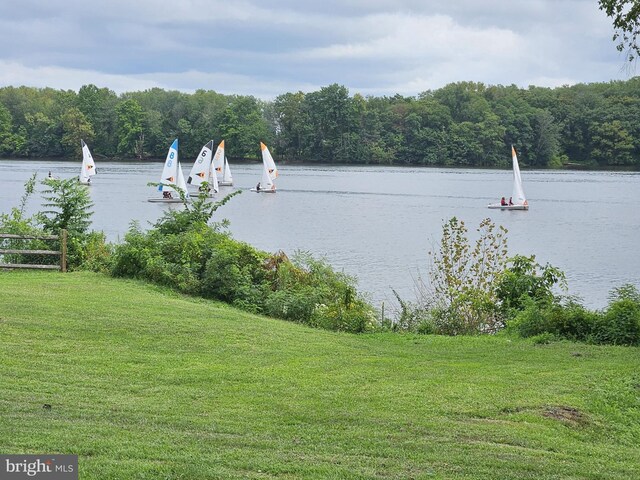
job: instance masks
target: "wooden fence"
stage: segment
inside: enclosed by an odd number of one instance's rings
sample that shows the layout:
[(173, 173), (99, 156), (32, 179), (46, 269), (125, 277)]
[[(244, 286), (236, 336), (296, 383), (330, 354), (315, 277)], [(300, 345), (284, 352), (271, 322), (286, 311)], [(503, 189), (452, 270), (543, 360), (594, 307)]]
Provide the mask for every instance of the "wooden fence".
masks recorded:
[(62, 229), (60, 235), (26, 235), (6, 234), (0, 233), (0, 239), (35, 240), (60, 240), (60, 250), (39, 250), (17, 249), (0, 249), (0, 255), (7, 254), (36, 255), (53, 255), (60, 256), (60, 261), (58, 265), (46, 264), (0, 263), (0, 268), (17, 269), (58, 269), (62, 272), (66, 272), (67, 268), (67, 230)]

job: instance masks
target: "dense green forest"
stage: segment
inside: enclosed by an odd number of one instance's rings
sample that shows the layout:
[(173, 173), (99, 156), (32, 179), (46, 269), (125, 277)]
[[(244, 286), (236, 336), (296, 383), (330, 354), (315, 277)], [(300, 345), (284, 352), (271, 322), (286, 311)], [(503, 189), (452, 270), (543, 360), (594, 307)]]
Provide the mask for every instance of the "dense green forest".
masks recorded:
[(351, 96), (347, 88), (334, 84), (310, 93), (286, 93), (269, 102), (250, 96), (226, 95), (200, 89), (193, 94), (155, 89), (118, 95), (109, 89), (86, 84), (79, 91), (24, 87), (5, 87), (0, 89), (0, 156), (26, 158), (80, 156), (80, 137), (88, 143), (96, 157), (121, 158), (164, 157), (173, 138), (179, 138), (181, 155), (187, 158), (196, 156), (201, 146), (211, 139), (224, 140), (227, 156), (232, 159), (259, 159), (259, 141), (265, 142), (280, 161), (325, 162), (363, 164), (427, 165), (502, 167), (510, 165), (509, 144), (516, 145), (522, 165), (533, 167), (559, 167), (572, 162), (594, 167), (626, 166), (640, 168), (640, 76), (628, 80), (550, 88), (505, 86), (492, 86), (471, 82), (454, 83), (437, 90), (424, 92), (416, 97), (364, 97), (358, 94)]

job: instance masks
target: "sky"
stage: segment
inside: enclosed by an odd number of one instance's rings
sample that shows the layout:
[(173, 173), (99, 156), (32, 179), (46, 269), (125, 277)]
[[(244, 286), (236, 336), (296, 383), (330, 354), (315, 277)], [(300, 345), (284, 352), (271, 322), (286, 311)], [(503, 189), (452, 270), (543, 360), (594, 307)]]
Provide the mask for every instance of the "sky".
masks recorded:
[(346, 86), (352, 94), (391, 96), (397, 94), (412, 96), (459, 81), (473, 81), (493, 85), (541, 86), (546, 87), (627, 79), (636, 74), (615, 47), (611, 22), (599, 8), (596, 0), (241, 0), (0, 0), (0, 86), (27, 86), (77, 90), (84, 84), (94, 84), (120, 93), (157, 87), (189, 93), (201, 88), (225, 94), (252, 95), (267, 101), (287, 92), (311, 92), (334, 83)]

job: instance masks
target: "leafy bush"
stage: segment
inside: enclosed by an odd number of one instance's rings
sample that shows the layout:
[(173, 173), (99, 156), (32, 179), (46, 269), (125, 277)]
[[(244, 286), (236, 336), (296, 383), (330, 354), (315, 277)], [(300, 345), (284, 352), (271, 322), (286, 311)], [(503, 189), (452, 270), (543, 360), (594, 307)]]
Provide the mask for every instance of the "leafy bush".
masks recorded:
[(467, 229), (464, 222), (454, 217), (443, 225), (443, 231), (438, 250), (430, 253), (432, 262), (432, 267), (429, 273), (431, 290), (436, 304), (451, 305), (459, 296), (479, 292), (483, 294), (491, 295), (494, 283), (506, 265), (507, 255), (507, 241), (506, 236), (507, 230), (499, 226), (496, 233), (496, 225), (488, 218), (483, 220), (477, 229), (478, 237), (472, 250), (467, 235)]
[(268, 296), (265, 306), (265, 313), (271, 316), (302, 323), (311, 324), (313, 316), (317, 308), (321, 301), (320, 296), (312, 286), (303, 286), (295, 290), (287, 289), (274, 291)]
[[(36, 180), (36, 174), (33, 174), (25, 184), (25, 192), (21, 198), (20, 203), (18, 207), (13, 207), (9, 213), (4, 213), (0, 214), (0, 232), (5, 233), (19, 235), (39, 236), (45, 234), (39, 222), (38, 216), (26, 217), (25, 212), (26, 206), (29, 199), (35, 190)], [(53, 248), (51, 242), (35, 239), (0, 239), (0, 248), (6, 249), (29, 250), (49, 250)], [(18, 253), (16, 254), (6, 254), (0, 255), (0, 259), (4, 262), (8, 263), (29, 264), (54, 264), (58, 262), (58, 258), (50, 255), (45, 255), (23, 254)]]
[(415, 303), (409, 302), (401, 298), (399, 294), (394, 290), (392, 290), (399, 304), (399, 308), (394, 319), (388, 328), (395, 331), (415, 332), (425, 334), (430, 334), (436, 332), (433, 316), (433, 309)]
[(359, 300), (343, 304), (339, 302), (334, 302), (328, 305), (322, 304), (317, 305), (310, 325), (331, 330), (359, 333), (375, 328), (376, 323), (376, 319), (372, 308), (363, 301)]
[(57, 232), (65, 228), (71, 237), (86, 234), (90, 225), (92, 213), (91, 209), (93, 205), (86, 187), (78, 183), (77, 178), (63, 179), (46, 178), (42, 183), (46, 187), (43, 193), (45, 202), (43, 206), (49, 209), (40, 213), (40, 219), (46, 231)]
[(504, 270), (498, 277), (495, 290), (502, 314), (508, 318), (523, 310), (530, 300), (539, 303), (552, 303), (556, 300), (553, 291), (553, 287), (559, 284), (561, 288), (566, 288), (566, 280), (563, 272), (549, 264), (542, 266), (535, 261), (535, 256), (529, 257), (518, 255), (508, 260), (509, 267)]
[(447, 335), (472, 335), (486, 333), (494, 333), (503, 328), (504, 324), (496, 303), (489, 293), (478, 290), (469, 290), (454, 298), (448, 306), (435, 307), (432, 312), (433, 324), (436, 333)]
[(281, 318), (293, 319), (294, 314), (297, 320), (315, 327), (357, 333), (372, 329), (376, 324), (375, 314), (371, 306), (357, 294), (355, 279), (343, 273), (335, 272), (325, 261), (314, 259), (308, 252), (297, 252), (290, 260), (280, 253), (273, 257), (268, 264), (276, 266), (272, 271), (272, 286), (275, 291), (269, 294), (267, 301), (267, 311)]
[(507, 248), (506, 229), (496, 226), (488, 218), (483, 220), (477, 229), (478, 237), (472, 248), (467, 236), (467, 229), (464, 222), (453, 217), (443, 225), (442, 236), (437, 249), (429, 253), (431, 258), (428, 283), (417, 281), (418, 301), (412, 304), (398, 299), (400, 303), (400, 315), (394, 323), (394, 328), (415, 331), (431, 332), (449, 335), (463, 335), (487, 333), (493, 333), (504, 327), (504, 322), (497, 305), (498, 300), (495, 293), (495, 285), (506, 265), (507, 257)]
[(522, 337), (531, 337), (544, 334), (551, 334), (555, 336), (580, 341), (588, 341), (600, 316), (596, 313), (588, 310), (578, 303), (571, 301), (565, 304), (554, 302), (537, 302), (531, 298), (527, 298), (525, 306), (509, 323), (509, 328), (515, 331)]
[(133, 223), (124, 238), (124, 242), (116, 246), (113, 253), (113, 257), (111, 265), (111, 274), (117, 277), (146, 278), (144, 272), (146, 267), (149, 263), (153, 254), (155, 246), (152, 237), (142, 232), (138, 224)]
[[(9, 214), (0, 214), (0, 228), (2, 232), (23, 235), (59, 235), (62, 229), (67, 230), (67, 265), (68, 269), (83, 268), (99, 271), (106, 271), (110, 262), (111, 246), (107, 244), (103, 232), (89, 232), (92, 205), (86, 188), (78, 184), (75, 178), (66, 180), (46, 179), (42, 182), (45, 186), (44, 197), (46, 210), (29, 217), (23, 215), (28, 200), (35, 190), (36, 174), (33, 174), (25, 185), (25, 192), (18, 207), (14, 207)], [(60, 240), (38, 240), (6, 239), (1, 243), (3, 247), (28, 250), (60, 250)], [(58, 264), (60, 258), (51, 255), (14, 254), (4, 256), (4, 260), (14, 263)]]
[(597, 322), (592, 336), (592, 340), (597, 343), (621, 345), (636, 345), (640, 344), (640, 295), (635, 287), (631, 285), (626, 285), (614, 290), (610, 296), (610, 303)]
[(254, 312), (262, 312), (269, 287), (266, 277), (267, 273), (264, 267), (268, 255), (255, 249), (247, 244), (229, 239), (218, 243), (211, 251), (206, 263), (202, 279), (202, 286), (201, 291), (204, 296), (219, 299)]
[[(103, 234), (96, 232), (89, 232), (91, 221), (93, 204), (86, 187), (78, 183), (76, 178), (64, 179), (46, 178), (42, 183), (46, 187), (43, 193), (45, 210), (37, 214), (37, 218), (42, 225), (44, 231), (57, 234), (63, 229), (68, 231), (67, 247), (67, 264), (69, 269), (86, 268), (104, 269), (109, 261), (110, 249)], [(92, 264), (82, 265), (90, 260)], [(100, 260), (95, 256), (100, 254)]]
[(201, 230), (210, 228), (216, 231), (220, 231), (222, 227), (226, 227), (226, 222), (218, 222), (210, 226), (209, 223), (217, 210), (235, 196), (241, 194), (242, 190), (237, 190), (225, 196), (222, 200), (215, 202), (211, 202), (206, 192), (201, 191), (196, 199), (192, 202), (186, 201), (185, 192), (179, 191), (181, 197), (183, 201), (183, 208), (180, 210), (167, 210), (154, 226), (157, 231), (162, 235), (183, 233), (192, 230)]
[(225, 223), (206, 224), (217, 207), (225, 203), (230, 196), (221, 202), (206, 207), (200, 199), (184, 210), (167, 212), (150, 231), (143, 233), (135, 223), (125, 237), (124, 243), (116, 247), (111, 266), (112, 275), (142, 278), (156, 283), (170, 286), (185, 293), (218, 299), (255, 313), (264, 313), (284, 319), (329, 329), (359, 332), (371, 327), (374, 311), (356, 292), (354, 279), (335, 271), (325, 262), (313, 259), (309, 254), (298, 253), (292, 261), (281, 252), (272, 255), (258, 250), (247, 244), (233, 240), (224, 229)]

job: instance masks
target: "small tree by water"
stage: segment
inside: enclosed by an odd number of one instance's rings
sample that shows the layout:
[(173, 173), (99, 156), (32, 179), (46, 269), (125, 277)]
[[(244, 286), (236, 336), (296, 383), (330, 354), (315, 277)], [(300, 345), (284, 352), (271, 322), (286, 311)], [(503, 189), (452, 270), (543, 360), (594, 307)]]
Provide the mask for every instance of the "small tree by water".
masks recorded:
[(507, 230), (501, 226), (497, 226), (489, 219), (484, 219), (476, 230), (478, 237), (473, 245), (469, 242), (466, 223), (454, 217), (444, 223), (441, 238), (436, 248), (429, 252), (430, 264), (427, 281), (417, 280), (418, 307), (424, 313), (414, 315), (431, 325), (422, 325), (423, 330), (450, 335), (471, 334), (495, 332), (504, 326), (503, 319), (499, 313), (495, 291), (495, 285), (499, 276), (506, 266), (507, 260)]

